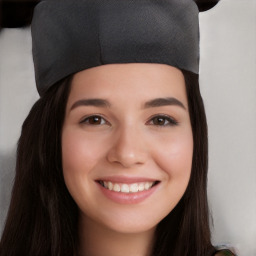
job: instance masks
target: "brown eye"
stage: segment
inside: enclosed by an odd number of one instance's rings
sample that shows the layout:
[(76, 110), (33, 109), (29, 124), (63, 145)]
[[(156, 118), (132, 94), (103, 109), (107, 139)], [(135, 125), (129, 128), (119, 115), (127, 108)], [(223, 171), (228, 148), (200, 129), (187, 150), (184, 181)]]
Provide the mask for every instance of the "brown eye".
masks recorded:
[(162, 117), (154, 117), (156, 118), (152, 118), (154, 119), (152, 120), (154, 125), (165, 125), (166, 119)]
[(158, 126), (173, 126), (178, 124), (177, 121), (172, 118), (168, 116), (157, 116), (153, 117), (150, 121), (150, 124)]
[(82, 124), (95, 125), (101, 125), (106, 124), (106, 120), (100, 116), (98, 116), (94, 115), (96, 116), (91, 116), (86, 118), (82, 121), (81, 122)]

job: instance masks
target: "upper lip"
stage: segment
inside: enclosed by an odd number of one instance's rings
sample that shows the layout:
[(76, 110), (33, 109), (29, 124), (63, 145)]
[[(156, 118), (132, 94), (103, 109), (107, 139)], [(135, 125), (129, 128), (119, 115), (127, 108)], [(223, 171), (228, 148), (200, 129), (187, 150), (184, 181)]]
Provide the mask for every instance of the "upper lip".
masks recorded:
[(115, 183), (122, 183), (129, 184), (139, 182), (153, 182), (158, 181), (160, 180), (146, 177), (137, 177), (119, 176), (106, 176), (104, 177), (99, 178), (95, 181), (109, 181)]

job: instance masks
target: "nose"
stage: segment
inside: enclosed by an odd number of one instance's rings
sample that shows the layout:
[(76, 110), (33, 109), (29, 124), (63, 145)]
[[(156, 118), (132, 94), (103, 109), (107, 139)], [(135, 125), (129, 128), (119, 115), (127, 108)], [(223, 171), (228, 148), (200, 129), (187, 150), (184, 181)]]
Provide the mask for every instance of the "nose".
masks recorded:
[(126, 168), (132, 167), (136, 165), (141, 165), (145, 163), (147, 157), (147, 153), (146, 144), (141, 133), (137, 129), (130, 127), (120, 129), (112, 136), (114, 137), (111, 143), (111, 146), (108, 152), (107, 158), (109, 162), (121, 165)]

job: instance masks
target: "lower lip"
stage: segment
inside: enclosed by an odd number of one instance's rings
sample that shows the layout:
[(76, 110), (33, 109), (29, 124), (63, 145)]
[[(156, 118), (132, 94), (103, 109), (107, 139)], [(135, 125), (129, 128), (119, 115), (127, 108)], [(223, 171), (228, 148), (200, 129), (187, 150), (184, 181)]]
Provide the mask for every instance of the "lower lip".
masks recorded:
[(157, 190), (159, 183), (147, 190), (141, 191), (134, 193), (129, 193), (117, 192), (109, 190), (104, 187), (98, 183), (97, 183), (100, 189), (105, 196), (109, 199), (117, 203), (122, 204), (137, 204), (143, 201), (149, 197)]

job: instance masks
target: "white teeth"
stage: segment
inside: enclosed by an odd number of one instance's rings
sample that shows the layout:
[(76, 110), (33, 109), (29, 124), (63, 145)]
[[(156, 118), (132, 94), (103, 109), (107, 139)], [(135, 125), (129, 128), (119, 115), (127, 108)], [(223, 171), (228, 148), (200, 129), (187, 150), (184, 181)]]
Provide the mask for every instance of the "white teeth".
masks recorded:
[(116, 192), (120, 192), (120, 185), (118, 184), (114, 184), (113, 190)]
[(142, 183), (140, 183), (138, 189), (139, 191), (143, 191), (144, 189), (144, 184)]
[(108, 182), (106, 188), (110, 189), (108, 190), (113, 190), (113, 186), (112, 182)]
[(147, 191), (150, 187), (150, 183), (146, 182), (144, 188), (145, 186), (145, 188)]
[(122, 184), (121, 188), (121, 192), (128, 193), (130, 192), (129, 187), (127, 184)]
[(131, 184), (130, 188), (130, 192), (134, 192), (132, 193), (138, 192), (139, 188), (138, 189), (138, 184), (134, 183), (136, 184)]
[(101, 183), (106, 189), (116, 191), (114, 192), (130, 193), (134, 193), (146, 190), (148, 190), (153, 186), (154, 182), (143, 182), (130, 184), (120, 183), (113, 183), (109, 181), (102, 181)]

